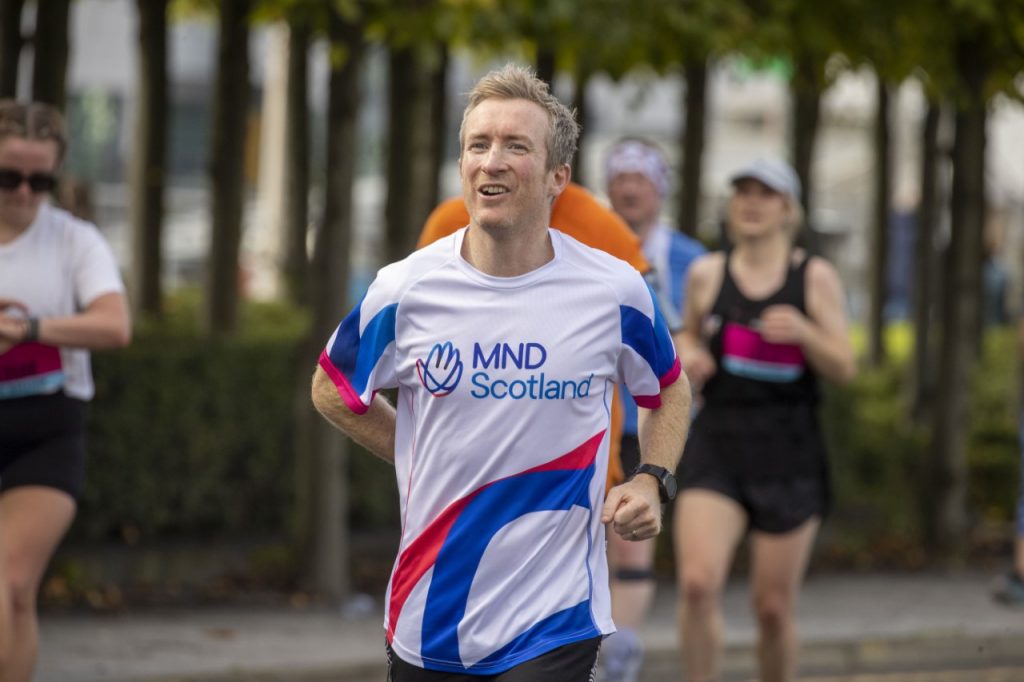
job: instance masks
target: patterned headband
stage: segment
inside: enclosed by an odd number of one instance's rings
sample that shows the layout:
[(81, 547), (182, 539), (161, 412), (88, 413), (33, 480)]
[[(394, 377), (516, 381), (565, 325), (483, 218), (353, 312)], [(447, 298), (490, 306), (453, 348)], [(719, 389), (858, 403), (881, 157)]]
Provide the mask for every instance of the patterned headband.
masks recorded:
[(621, 173), (640, 173), (652, 182), (661, 196), (666, 196), (668, 191), (669, 173), (668, 168), (661, 154), (655, 149), (639, 141), (628, 141), (616, 145), (608, 155), (606, 163), (606, 178), (609, 182)]

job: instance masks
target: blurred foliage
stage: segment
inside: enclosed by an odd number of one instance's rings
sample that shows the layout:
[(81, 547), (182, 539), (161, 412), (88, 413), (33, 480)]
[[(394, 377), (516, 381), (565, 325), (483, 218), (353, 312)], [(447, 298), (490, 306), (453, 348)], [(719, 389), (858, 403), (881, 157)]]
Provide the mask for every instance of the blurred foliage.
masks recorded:
[[(830, 447), (833, 489), (833, 510), (824, 527), (821, 545), (824, 562), (849, 567), (921, 567), (926, 562), (921, 539), (924, 471), (928, 465), (928, 425), (916, 426), (908, 419), (908, 397), (905, 378), (909, 353), (913, 346), (912, 331), (905, 325), (891, 325), (887, 341), (892, 354), (888, 364), (876, 370), (863, 370), (850, 386), (828, 388), (821, 418)], [(1011, 520), (1019, 481), (1020, 454), (1017, 438), (1017, 364), (1014, 329), (991, 329), (985, 336), (985, 346), (974, 381), (968, 440), (968, 506), (971, 525), (970, 552), (988, 551), (984, 545), (992, 527), (1003, 530), (1006, 549), (1012, 540)], [(862, 332), (854, 330), (854, 344), (862, 344)]]
[(93, 356), (98, 395), (91, 408), (89, 432), (90, 470), (73, 539), (97, 539), (119, 536), (130, 544), (155, 537), (201, 537), (275, 530), (286, 527), (293, 490), (293, 403), (299, 368), (299, 347), (307, 325), (306, 315), (279, 305), (247, 305), (243, 314), (243, 332), (231, 339), (211, 340), (198, 334), (198, 293), (193, 292), (170, 300), (165, 321), (140, 321), (133, 344), (127, 349)]
[[(172, 540), (196, 540), (257, 536), (287, 538), (295, 489), (295, 400), (303, 391), (316, 359), (301, 356), (310, 319), (307, 312), (281, 303), (250, 303), (243, 307), (240, 333), (234, 338), (211, 340), (199, 333), (200, 292), (184, 291), (168, 300), (164, 320), (138, 320), (132, 346), (115, 352), (93, 354), (97, 394), (90, 408), (89, 435), (90, 459), (86, 487), (70, 541), (77, 544), (114, 540), (131, 545)], [(393, 468), (355, 446), (350, 460), (352, 523), (356, 532), (399, 526), (398, 499)]]

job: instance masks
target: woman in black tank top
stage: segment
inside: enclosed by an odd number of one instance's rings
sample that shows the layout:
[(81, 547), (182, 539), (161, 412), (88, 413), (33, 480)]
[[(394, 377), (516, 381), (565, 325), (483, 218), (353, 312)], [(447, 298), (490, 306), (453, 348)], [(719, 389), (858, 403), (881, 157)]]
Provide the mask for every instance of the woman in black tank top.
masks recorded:
[(733, 193), (728, 205), (729, 252), (708, 254), (691, 265), (680, 353), (683, 366), (704, 404), (693, 423), (679, 472), (680, 493), (676, 505), (674, 529), (681, 611), (681, 641), (688, 680), (717, 680), (722, 639), (721, 593), (738, 543), (750, 529), (752, 589), (759, 631), (760, 679), (766, 682), (791, 681), (795, 675), (797, 646), (794, 607), (813, 543), (827, 506), (828, 490), (825, 452), (817, 418), (818, 378), (845, 383), (855, 374), (855, 361), (848, 337), (843, 293), (837, 273), (830, 264), (793, 247), (792, 238), (800, 223), (799, 181), (791, 168), (780, 160), (757, 160), (732, 176)]

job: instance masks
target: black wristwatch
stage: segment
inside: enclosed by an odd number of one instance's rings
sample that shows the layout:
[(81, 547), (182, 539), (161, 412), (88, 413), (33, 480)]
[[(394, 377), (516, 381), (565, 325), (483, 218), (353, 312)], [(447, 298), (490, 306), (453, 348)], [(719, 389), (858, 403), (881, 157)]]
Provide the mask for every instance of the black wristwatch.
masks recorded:
[(677, 491), (677, 483), (674, 475), (665, 468), (651, 464), (641, 463), (634, 471), (631, 477), (632, 478), (639, 474), (647, 474), (653, 476), (658, 482), (660, 499), (663, 504), (667, 503), (675, 498)]

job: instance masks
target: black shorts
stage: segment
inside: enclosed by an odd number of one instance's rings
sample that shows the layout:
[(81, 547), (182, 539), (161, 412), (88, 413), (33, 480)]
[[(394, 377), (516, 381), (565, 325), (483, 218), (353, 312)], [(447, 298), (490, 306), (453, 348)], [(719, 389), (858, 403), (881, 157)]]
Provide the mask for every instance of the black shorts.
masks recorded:
[(602, 638), (597, 637), (564, 645), (498, 674), (492, 675), (478, 675), (427, 670), (404, 661), (387, 645), (388, 669), (387, 682), (593, 682)]
[(37, 485), (60, 489), (76, 499), (80, 496), (85, 478), (86, 453), (85, 446), (85, 402), (59, 394), (0, 400), (0, 493), (18, 486)]
[(620, 440), (620, 458), (624, 479), (628, 479), (634, 472), (641, 462), (639, 442), (638, 436), (634, 434), (623, 434)]
[(772, 479), (745, 479), (720, 472), (708, 472), (700, 476), (685, 476), (680, 483), (681, 490), (702, 489), (717, 492), (735, 501), (745, 510), (751, 528), (764, 533), (781, 534), (794, 530), (812, 517), (824, 517), (828, 507), (828, 497), (825, 482), (819, 477)]
[(828, 511), (830, 497), (829, 480), (824, 445), (815, 419), (791, 408), (786, 421), (769, 412), (765, 423), (759, 423), (763, 413), (754, 417), (727, 415), (724, 419), (717, 415), (699, 415), (692, 428), (677, 474), (680, 490), (703, 489), (717, 492), (737, 502), (746, 511), (751, 529), (776, 534), (790, 532), (814, 516), (823, 517)]

